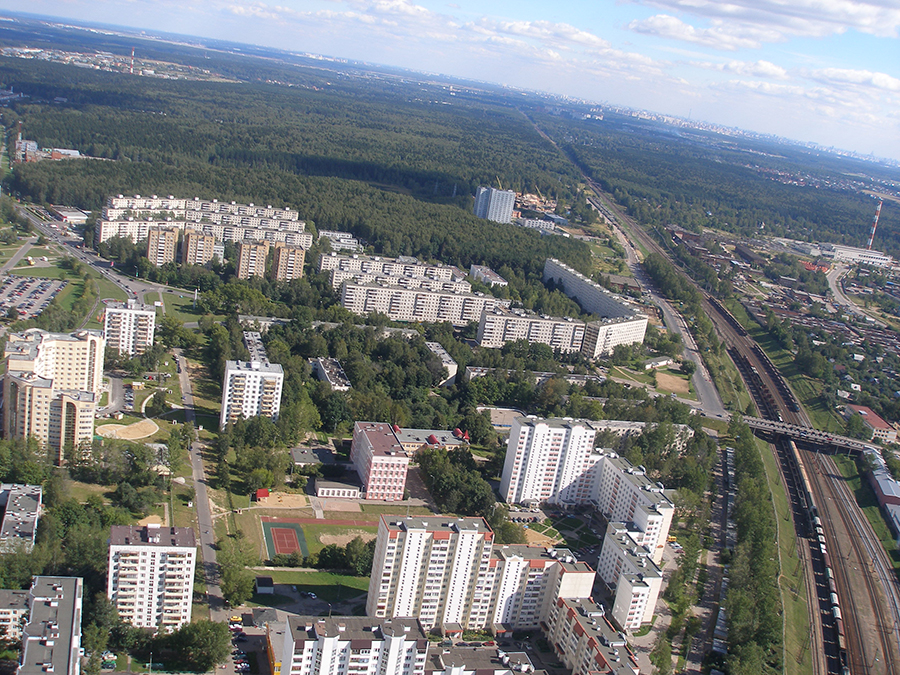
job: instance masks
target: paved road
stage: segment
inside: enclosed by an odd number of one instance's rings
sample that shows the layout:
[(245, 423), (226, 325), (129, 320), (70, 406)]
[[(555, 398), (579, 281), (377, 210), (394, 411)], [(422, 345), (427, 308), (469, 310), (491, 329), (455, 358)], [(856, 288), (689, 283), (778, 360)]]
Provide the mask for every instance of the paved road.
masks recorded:
[(23, 246), (0, 268), (0, 275), (7, 274), (9, 270), (13, 268), (25, 257), (27, 253), (37, 240), (36, 238), (31, 238), (25, 242)]
[[(207, 491), (207, 481), (201, 455), (201, 444), (195, 441), (191, 444), (190, 453), (195, 493), (195, 500), (200, 538), (200, 547), (207, 587), (207, 593), (210, 611), (210, 618), (214, 621), (224, 621), (228, 618), (220, 588), (217, 583), (218, 575), (213, 524)], [(174, 349), (174, 357), (181, 370), (179, 377), (184, 399), (184, 406), (187, 422), (192, 423), (196, 426), (191, 385), (186, 365), (181, 349)]]
[(841, 286), (841, 279), (848, 271), (848, 266), (836, 266), (826, 274), (827, 281), (836, 305), (843, 309), (879, 326), (883, 328), (888, 327), (885, 323), (868, 314), (865, 310), (861, 308), (845, 295)]

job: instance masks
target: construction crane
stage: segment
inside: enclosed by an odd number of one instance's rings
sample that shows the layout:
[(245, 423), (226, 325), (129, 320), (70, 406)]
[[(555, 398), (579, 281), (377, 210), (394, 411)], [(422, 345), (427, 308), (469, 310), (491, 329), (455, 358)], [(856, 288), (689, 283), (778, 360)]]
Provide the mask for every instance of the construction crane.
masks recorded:
[(879, 218), (883, 203), (883, 200), (879, 200), (879, 201), (874, 218), (871, 231), (866, 250), (872, 250), (873, 243), (876, 230)]

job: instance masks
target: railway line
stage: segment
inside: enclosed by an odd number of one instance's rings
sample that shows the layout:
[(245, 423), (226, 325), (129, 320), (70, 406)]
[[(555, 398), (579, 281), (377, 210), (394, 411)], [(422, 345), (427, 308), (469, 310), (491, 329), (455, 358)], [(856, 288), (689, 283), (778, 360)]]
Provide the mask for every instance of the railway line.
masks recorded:
[[(813, 662), (813, 672), (841, 675), (861, 675), (866, 672), (900, 675), (900, 588), (887, 555), (832, 461), (824, 453), (828, 448), (798, 448), (793, 442), (773, 438), (776, 455), (792, 508), (797, 536), (797, 553), (805, 569), (811, 627), (808, 646)], [(702, 291), (703, 307), (737, 367), (763, 418), (812, 428), (810, 420), (782, 375), (748, 332), (718, 300)], [(592, 200), (606, 217), (620, 224), (627, 223), (629, 232), (648, 249), (670, 259), (665, 250), (644, 231), (602, 200), (599, 186), (589, 181), (599, 199)]]

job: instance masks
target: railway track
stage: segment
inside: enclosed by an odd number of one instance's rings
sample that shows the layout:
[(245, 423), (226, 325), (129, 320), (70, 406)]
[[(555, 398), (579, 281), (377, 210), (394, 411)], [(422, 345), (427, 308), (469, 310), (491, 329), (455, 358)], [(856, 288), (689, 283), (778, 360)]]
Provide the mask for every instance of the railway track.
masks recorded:
[[(900, 597), (895, 576), (883, 548), (845, 485), (828, 481), (816, 470), (809, 478), (803, 479), (802, 454), (779, 443), (775, 450), (794, 513), (799, 556), (806, 570), (808, 603), (812, 628), (809, 641), (814, 673), (857, 675), (872, 673), (900, 674), (898, 635), (900, 631)], [(773, 420), (781, 420), (802, 426), (813, 426), (787, 383), (765, 353), (726, 308), (699, 288), (703, 296), (703, 307), (736, 364), (762, 415)], [(612, 205), (608, 206), (600, 199), (601, 211), (613, 221), (630, 225), (629, 230), (645, 247), (671, 260), (666, 251), (650, 236)], [(843, 542), (852, 544), (852, 553), (860, 562), (854, 570), (845, 558), (830, 559), (827, 542)], [(875, 617), (877, 635), (868, 635), (866, 627), (869, 617)], [(821, 504), (821, 511), (811, 510), (801, 497), (805, 491), (809, 502)], [(600, 198), (602, 194), (598, 185), (587, 181)], [(807, 512), (805, 519), (797, 515), (798, 510)], [(697, 286), (684, 271), (679, 269), (682, 275)], [(842, 615), (840, 602), (841, 598), (846, 599)], [(865, 590), (861, 595), (858, 591), (861, 584)]]

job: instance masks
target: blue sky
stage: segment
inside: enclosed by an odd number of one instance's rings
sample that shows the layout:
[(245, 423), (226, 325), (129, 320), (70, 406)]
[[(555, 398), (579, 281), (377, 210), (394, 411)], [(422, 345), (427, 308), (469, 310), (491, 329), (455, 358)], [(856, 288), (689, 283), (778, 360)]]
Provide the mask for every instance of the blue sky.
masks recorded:
[(900, 0), (507, 0), (277, 0), (273, 3), (248, 0), (9, 0), (2, 5), (11, 10), (244, 42), (482, 80), (672, 114), (900, 160)]

